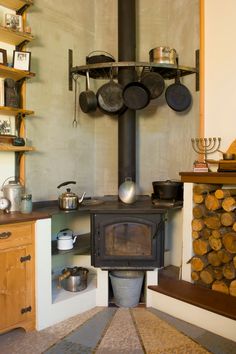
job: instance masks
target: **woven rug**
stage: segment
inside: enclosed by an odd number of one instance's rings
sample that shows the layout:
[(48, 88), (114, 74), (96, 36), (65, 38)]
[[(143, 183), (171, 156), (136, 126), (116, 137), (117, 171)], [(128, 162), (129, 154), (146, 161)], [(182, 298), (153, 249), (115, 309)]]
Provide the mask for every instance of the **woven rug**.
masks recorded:
[(90, 354), (94, 353), (99, 354), (140, 354), (144, 353), (151, 354), (203, 354), (209, 352), (197, 343), (171, 326), (147, 309), (143, 308), (135, 308), (131, 309), (121, 308), (107, 308), (95, 314), (95, 315), (51, 347), (43, 353), (48, 354)]

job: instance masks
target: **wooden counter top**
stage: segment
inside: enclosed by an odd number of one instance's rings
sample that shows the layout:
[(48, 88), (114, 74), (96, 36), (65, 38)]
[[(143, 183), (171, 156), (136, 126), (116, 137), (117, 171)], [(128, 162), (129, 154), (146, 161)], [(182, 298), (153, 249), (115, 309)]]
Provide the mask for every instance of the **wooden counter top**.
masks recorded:
[(9, 213), (8, 214), (4, 213), (0, 214), (0, 225), (7, 224), (15, 223), (20, 222), (31, 221), (35, 220), (42, 219), (50, 218), (52, 216), (48, 213), (43, 211), (34, 211), (31, 213), (27, 214), (23, 214), (19, 212)]
[(179, 174), (181, 177), (181, 181), (183, 182), (198, 183), (209, 183), (215, 184), (213, 183), (220, 184), (236, 184), (236, 172), (180, 172)]

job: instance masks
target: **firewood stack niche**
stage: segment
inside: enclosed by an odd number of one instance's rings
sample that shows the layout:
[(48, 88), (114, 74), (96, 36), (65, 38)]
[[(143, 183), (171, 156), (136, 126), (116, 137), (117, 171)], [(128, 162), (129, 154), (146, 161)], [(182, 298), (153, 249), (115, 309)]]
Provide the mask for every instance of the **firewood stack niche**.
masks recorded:
[(191, 263), (191, 278), (194, 283), (232, 296), (236, 296), (236, 189), (229, 189), (222, 188), (222, 185), (210, 184), (193, 184), (193, 209), (192, 230), (193, 256), (188, 263)]

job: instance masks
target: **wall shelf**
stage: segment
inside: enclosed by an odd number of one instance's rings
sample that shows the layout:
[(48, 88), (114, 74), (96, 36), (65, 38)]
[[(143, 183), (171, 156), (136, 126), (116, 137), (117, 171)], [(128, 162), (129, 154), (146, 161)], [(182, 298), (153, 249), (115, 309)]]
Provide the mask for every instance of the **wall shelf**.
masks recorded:
[(32, 35), (24, 32), (21, 32), (6, 28), (4, 26), (0, 26), (0, 31), (1, 41), (3, 42), (17, 46), (23, 42), (27, 41), (28, 42), (32, 41), (35, 38)]
[(11, 152), (20, 152), (35, 151), (35, 148), (31, 146), (14, 146), (9, 144), (1, 143), (0, 144), (0, 151)]
[(11, 107), (5, 106), (0, 106), (0, 114), (3, 115), (12, 115), (17, 116), (19, 114), (23, 115), (21, 116), (26, 116), (33, 115), (35, 111), (29, 110), (18, 108)]
[(20, 9), (24, 6), (27, 5), (29, 6), (33, 4), (33, 1), (31, 0), (0, 0), (0, 5), (16, 11)]
[(0, 64), (0, 77), (5, 78), (11, 78), (16, 81), (17, 81), (24, 78), (31, 78), (35, 76), (35, 73), (30, 72), (17, 69), (12, 68), (4, 65)]

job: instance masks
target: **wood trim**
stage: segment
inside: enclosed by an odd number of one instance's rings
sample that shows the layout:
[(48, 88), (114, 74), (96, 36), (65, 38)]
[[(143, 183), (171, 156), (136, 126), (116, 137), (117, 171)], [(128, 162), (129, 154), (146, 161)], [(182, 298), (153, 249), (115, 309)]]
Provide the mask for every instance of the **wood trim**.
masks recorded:
[(220, 172), (222, 173), (214, 172), (203, 172), (205, 173), (197, 172), (180, 172), (179, 174), (181, 177), (181, 181), (183, 182), (196, 183), (210, 183), (215, 184), (213, 183), (220, 184), (235, 184), (236, 186), (236, 173), (234, 172)]

